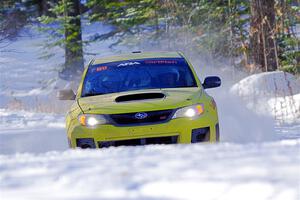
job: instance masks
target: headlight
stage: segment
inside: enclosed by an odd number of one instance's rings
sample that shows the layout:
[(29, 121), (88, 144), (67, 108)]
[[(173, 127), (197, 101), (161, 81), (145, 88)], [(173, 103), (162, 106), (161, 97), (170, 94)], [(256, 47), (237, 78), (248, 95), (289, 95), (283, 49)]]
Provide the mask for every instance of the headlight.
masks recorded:
[(89, 127), (96, 127), (97, 125), (106, 124), (107, 122), (107, 121), (103, 115), (84, 114), (80, 114), (82, 115), (79, 115), (78, 120), (81, 125)]
[(194, 105), (178, 109), (175, 113), (173, 117), (172, 118), (172, 119), (179, 118), (183, 117), (192, 118), (194, 119), (198, 117), (202, 114), (204, 113), (204, 105), (202, 104), (196, 104)]

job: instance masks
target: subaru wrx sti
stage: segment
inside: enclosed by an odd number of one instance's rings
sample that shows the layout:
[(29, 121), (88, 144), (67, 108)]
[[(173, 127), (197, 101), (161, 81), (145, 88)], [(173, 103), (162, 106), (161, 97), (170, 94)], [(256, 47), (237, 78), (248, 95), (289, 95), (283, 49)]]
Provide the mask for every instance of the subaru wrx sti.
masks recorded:
[(220, 86), (221, 82), (220, 78), (215, 76), (206, 77), (202, 84), (191, 63), (186, 59), (182, 53), (174, 52), (145, 53), (138, 52), (129, 54), (95, 59), (89, 63), (84, 72), (76, 95), (72, 90), (66, 90), (60, 91), (59, 96), (61, 100), (75, 100), (66, 117), (67, 136), (71, 148), (101, 148), (113, 146), (133, 145), (190, 143), (213, 142), (219, 141), (219, 124), (216, 104), (213, 98), (206, 93), (206, 89)]

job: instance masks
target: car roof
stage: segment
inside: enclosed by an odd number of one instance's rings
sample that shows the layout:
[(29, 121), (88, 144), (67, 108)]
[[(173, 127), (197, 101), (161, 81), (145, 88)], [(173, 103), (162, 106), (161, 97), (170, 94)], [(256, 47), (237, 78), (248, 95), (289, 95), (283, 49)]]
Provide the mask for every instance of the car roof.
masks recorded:
[(182, 57), (181, 53), (177, 52), (132, 52), (134, 53), (127, 54), (123, 54), (111, 56), (101, 58), (97, 58), (91, 63), (93, 64), (97, 64), (113, 62), (127, 60), (141, 59), (154, 58), (182, 58)]

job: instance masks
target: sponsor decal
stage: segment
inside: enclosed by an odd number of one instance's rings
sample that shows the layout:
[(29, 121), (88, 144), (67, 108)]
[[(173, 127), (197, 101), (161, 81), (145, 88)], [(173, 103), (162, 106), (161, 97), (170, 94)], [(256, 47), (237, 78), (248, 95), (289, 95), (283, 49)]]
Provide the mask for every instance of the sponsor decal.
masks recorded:
[(108, 67), (106, 66), (101, 66), (96, 68), (96, 72), (98, 72), (103, 71), (108, 69)]
[(145, 60), (145, 64), (177, 64), (177, 61), (175, 60)]
[(136, 65), (140, 65), (142, 63), (136, 62), (125, 62), (127, 63), (122, 63), (116, 66), (119, 67), (123, 67)]

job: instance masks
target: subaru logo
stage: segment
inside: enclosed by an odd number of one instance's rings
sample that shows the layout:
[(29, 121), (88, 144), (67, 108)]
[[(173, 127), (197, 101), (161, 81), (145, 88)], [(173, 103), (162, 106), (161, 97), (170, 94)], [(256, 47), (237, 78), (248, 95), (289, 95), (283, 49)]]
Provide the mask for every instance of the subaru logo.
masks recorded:
[(148, 114), (146, 113), (136, 113), (135, 116), (136, 119), (143, 119), (147, 118)]

